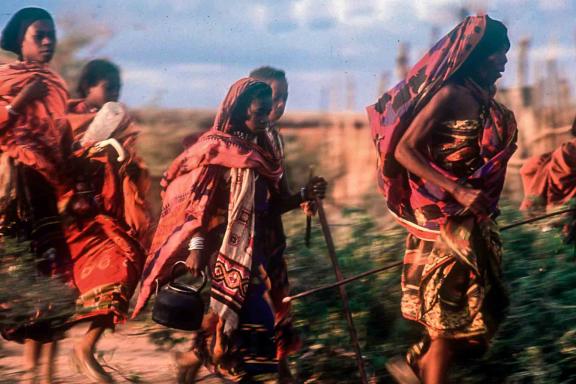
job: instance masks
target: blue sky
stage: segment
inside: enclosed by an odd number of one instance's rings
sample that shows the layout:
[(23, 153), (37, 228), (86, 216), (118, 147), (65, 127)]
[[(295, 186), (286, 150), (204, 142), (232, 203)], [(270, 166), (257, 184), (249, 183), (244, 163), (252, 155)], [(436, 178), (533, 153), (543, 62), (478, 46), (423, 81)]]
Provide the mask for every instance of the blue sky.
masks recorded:
[(531, 73), (540, 70), (548, 57), (558, 57), (561, 68), (574, 83), (576, 76), (576, 1), (566, 0), (298, 0), (148, 0), (34, 1), (1, 0), (0, 25), (4, 25), (12, 13), (26, 5), (43, 6), (59, 18), (73, 18), (92, 29), (106, 30), (110, 34), (102, 43), (83, 54), (88, 57), (106, 57), (118, 63), (123, 69), (124, 83), (122, 98), (129, 106), (137, 107), (155, 104), (163, 107), (202, 108), (215, 108), (232, 82), (248, 73), (252, 68), (262, 65), (278, 66), (286, 70), (290, 85), (289, 110), (316, 110), (329, 104), (338, 109), (346, 107), (346, 82), (354, 82), (354, 109), (359, 110), (376, 99), (382, 71), (390, 71), (390, 87), (395, 82), (394, 65), (399, 42), (409, 42), (411, 62), (415, 62), (431, 42), (431, 31), (436, 27), (440, 35), (448, 31), (458, 22), (457, 9), (463, 5), (474, 11), (479, 8), (508, 25), (513, 46), (507, 72), (504, 76), (504, 85), (513, 84), (515, 77), (515, 56), (514, 43), (523, 37), (531, 37)]

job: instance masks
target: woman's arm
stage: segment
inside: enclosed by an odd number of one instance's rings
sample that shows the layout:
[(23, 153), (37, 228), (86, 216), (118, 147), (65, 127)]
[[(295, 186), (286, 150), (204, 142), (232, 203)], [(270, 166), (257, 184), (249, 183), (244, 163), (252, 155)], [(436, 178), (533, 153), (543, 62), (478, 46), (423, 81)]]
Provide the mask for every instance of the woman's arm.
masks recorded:
[(228, 201), (230, 186), (230, 169), (214, 165), (209, 165), (204, 168), (206, 173), (203, 177), (203, 182), (196, 184), (204, 184), (207, 189), (198, 185), (196, 193), (197, 205), (192, 214), (195, 216), (195, 220), (199, 220), (201, 224), (197, 230), (191, 235), (188, 244), (188, 256), (186, 260), (186, 264), (190, 272), (194, 276), (199, 276), (207, 264), (209, 255), (206, 251), (208, 244), (205, 244), (210, 225), (214, 225), (214, 217), (220, 213), (225, 216), (221, 220), (226, 220)]
[(35, 100), (44, 98), (48, 92), (48, 88), (47, 86), (40, 77), (36, 76), (25, 86), (20, 91), (13, 99), (11, 103), (3, 105), (0, 109), (0, 131), (8, 127), (23, 110), (27, 104)]
[(288, 187), (285, 177), (282, 178), (280, 188), (281, 188), (280, 197), (276, 200), (272, 201), (270, 211), (279, 214), (283, 214), (300, 207), (303, 202), (314, 200), (316, 196), (324, 200), (327, 186), (327, 183), (324, 178), (316, 176), (311, 179), (306, 186), (300, 189), (297, 193), (293, 194), (290, 193)]
[(450, 116), (455, 104), (459, 103), (465, 96), (458, 88), (450, 86), (444, 86), (437, 94), (433, 96), (429, 103), (419, 112), (402, 137), (395, 151), (395, 159), (410, 172), (442, 188), (452, 195), (456, 201), (466, 208), (470, 209), (474, 214), (481, 215), (485, 214), (488, 207), (485, 197), (481, 191), (463, 186), (447, 178), (430, 166), (423, 152), (425, 145), (429, 142), (432, 130)]

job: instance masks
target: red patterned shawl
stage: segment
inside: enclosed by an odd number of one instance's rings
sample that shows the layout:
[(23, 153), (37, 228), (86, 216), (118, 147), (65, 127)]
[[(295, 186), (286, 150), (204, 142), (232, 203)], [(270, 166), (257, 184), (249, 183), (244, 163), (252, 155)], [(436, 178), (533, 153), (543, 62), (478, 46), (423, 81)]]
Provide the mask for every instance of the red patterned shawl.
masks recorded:
[[(481, 39), (486, 29), (486, 16), (476, 16), (467, 18), (434, 46), (410, 71), (405, 79), (383, 95), (377, 103), (367, 107), (373, 138), (378, 154), (378, 187), (386, 199), (388, 207), (402, 225), (418, 237), (428, 240), (435, 240), (439, 234), (439, 230), (449, 216), (457, 214), (463, 208), (445, 191), (433, 184), (408, 173), (395, 159), (394, 152), (404, 133), (418, 113), (431, 98), (462, 65)], [(495, 210), (503, 186), (507, 162), (515, 150), (516, 126), (513, 114), (492, 98), (489, 103), (489, 115), (486, 119), (480, 145), (484, 165), (465, 180), (461, 180), (432, 163), (430, 165), (444, 176), (463, 184), (468, 184), (483, 190), (490, 201), (490, 209)], [(438, 214), (433, 217), (416, 220), (415, 209), (431, 205)]]

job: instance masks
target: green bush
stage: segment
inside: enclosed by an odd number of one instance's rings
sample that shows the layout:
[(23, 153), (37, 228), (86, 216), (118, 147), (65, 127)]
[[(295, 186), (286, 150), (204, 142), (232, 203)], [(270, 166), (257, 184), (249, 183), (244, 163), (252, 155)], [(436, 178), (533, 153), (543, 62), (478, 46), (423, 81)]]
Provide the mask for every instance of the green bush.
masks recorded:
[(37, 269), (38, 261), (30, 251), (30, 242), (19, 242), (9, 237), (5, 237), (0, 240), (0, 329), (12, 327), (28, 323), (39, 315), (42, 320), (50, 322), (55, 326), (62, 326), (66, 319), (73, 314), (75, 308), (74, 304), (75, 296), (74, 290), (58, 278), (53, 278), (40, 274)]
[[(541, 232), (541, 226), (526, 225), (503, 232), (504, 250), (504, 271), (511, 295), (511, 305), (508, 317), (493, 341), (492, 349), (482, 359), (459, 364), (453, 372), (453, 381), (463, 383), (569, 383), (576, 374), (576, 270), (573, 246), (563, 244), (558, 231)], [(421, 337), (421, 329), (400, 316), (400, 269), (396, 268), (349, 284), (347, 288), (354, 319), (367, 365), (374, 382), (391, 382), (383, 367), (387, 359), (403, 352)], [(337, 290), (333, 288), (294, 302), (296, 324), (305, 342), (301, 354), (294, 361), (301, 379), (306, 382), (339, 383), (358, 383), (357, 370), (344, 316)], [(345, 210), (335, 219), (332, 227), (341, 268), (346, 277), (400, 260), (403, 254), (405, 231), (397, 227), (384, 230), (374, 224), (382, 218), (373, 218), (362, 210)], [(336, 281), (319, 226), (313, 227), (311, 247), (307, 249), (304, 244), (304, 217), (295, 213), (286, 216), (285, 223), (289, 241), (288, 255), (292, 292), (298, 292)], [(502, 225), (520, 219), (515, 210), (508, 207), (498, 221)]]

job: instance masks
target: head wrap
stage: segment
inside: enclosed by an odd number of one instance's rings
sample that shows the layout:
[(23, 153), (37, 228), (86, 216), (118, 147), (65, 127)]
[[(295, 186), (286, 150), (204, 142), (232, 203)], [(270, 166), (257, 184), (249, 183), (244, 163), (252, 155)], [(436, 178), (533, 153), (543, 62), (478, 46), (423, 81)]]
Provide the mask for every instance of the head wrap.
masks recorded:
[(28, 27), (36, 21), (41, 20), (48, 20), (53, 21), (52, 16), (45, 9), (34, 7), (27, 7), (29, 8), (24, 8), (15, 13), (3, 29), (0, 42), (0, 47), (5, 50), (20, 55), (21, 53), (21, 45)]
[(241, 109), (247, 109), (249, 104), (248, 103), (257, 92), (266, 91), (272, 92), (270, 86), (263, 82), (250, 78), (242, 78), (233, 84), (229, 90), (225, 98), (219, 108), (212, 129), (225, 132), (229, 132), (234, 128), (234, 114), (238, 112)]
[(461, 66), (458, 72), (462, 74), (466, 75), (470, 69), (482, 62), (483, 59), (501, 49), (509, 49), (510, 45), (510, 41), (508, 37), (508, 30), (502, 22), (492, 19), (488, 16), (485, 16), (485, 29), (481, 39), (477, 44)]

